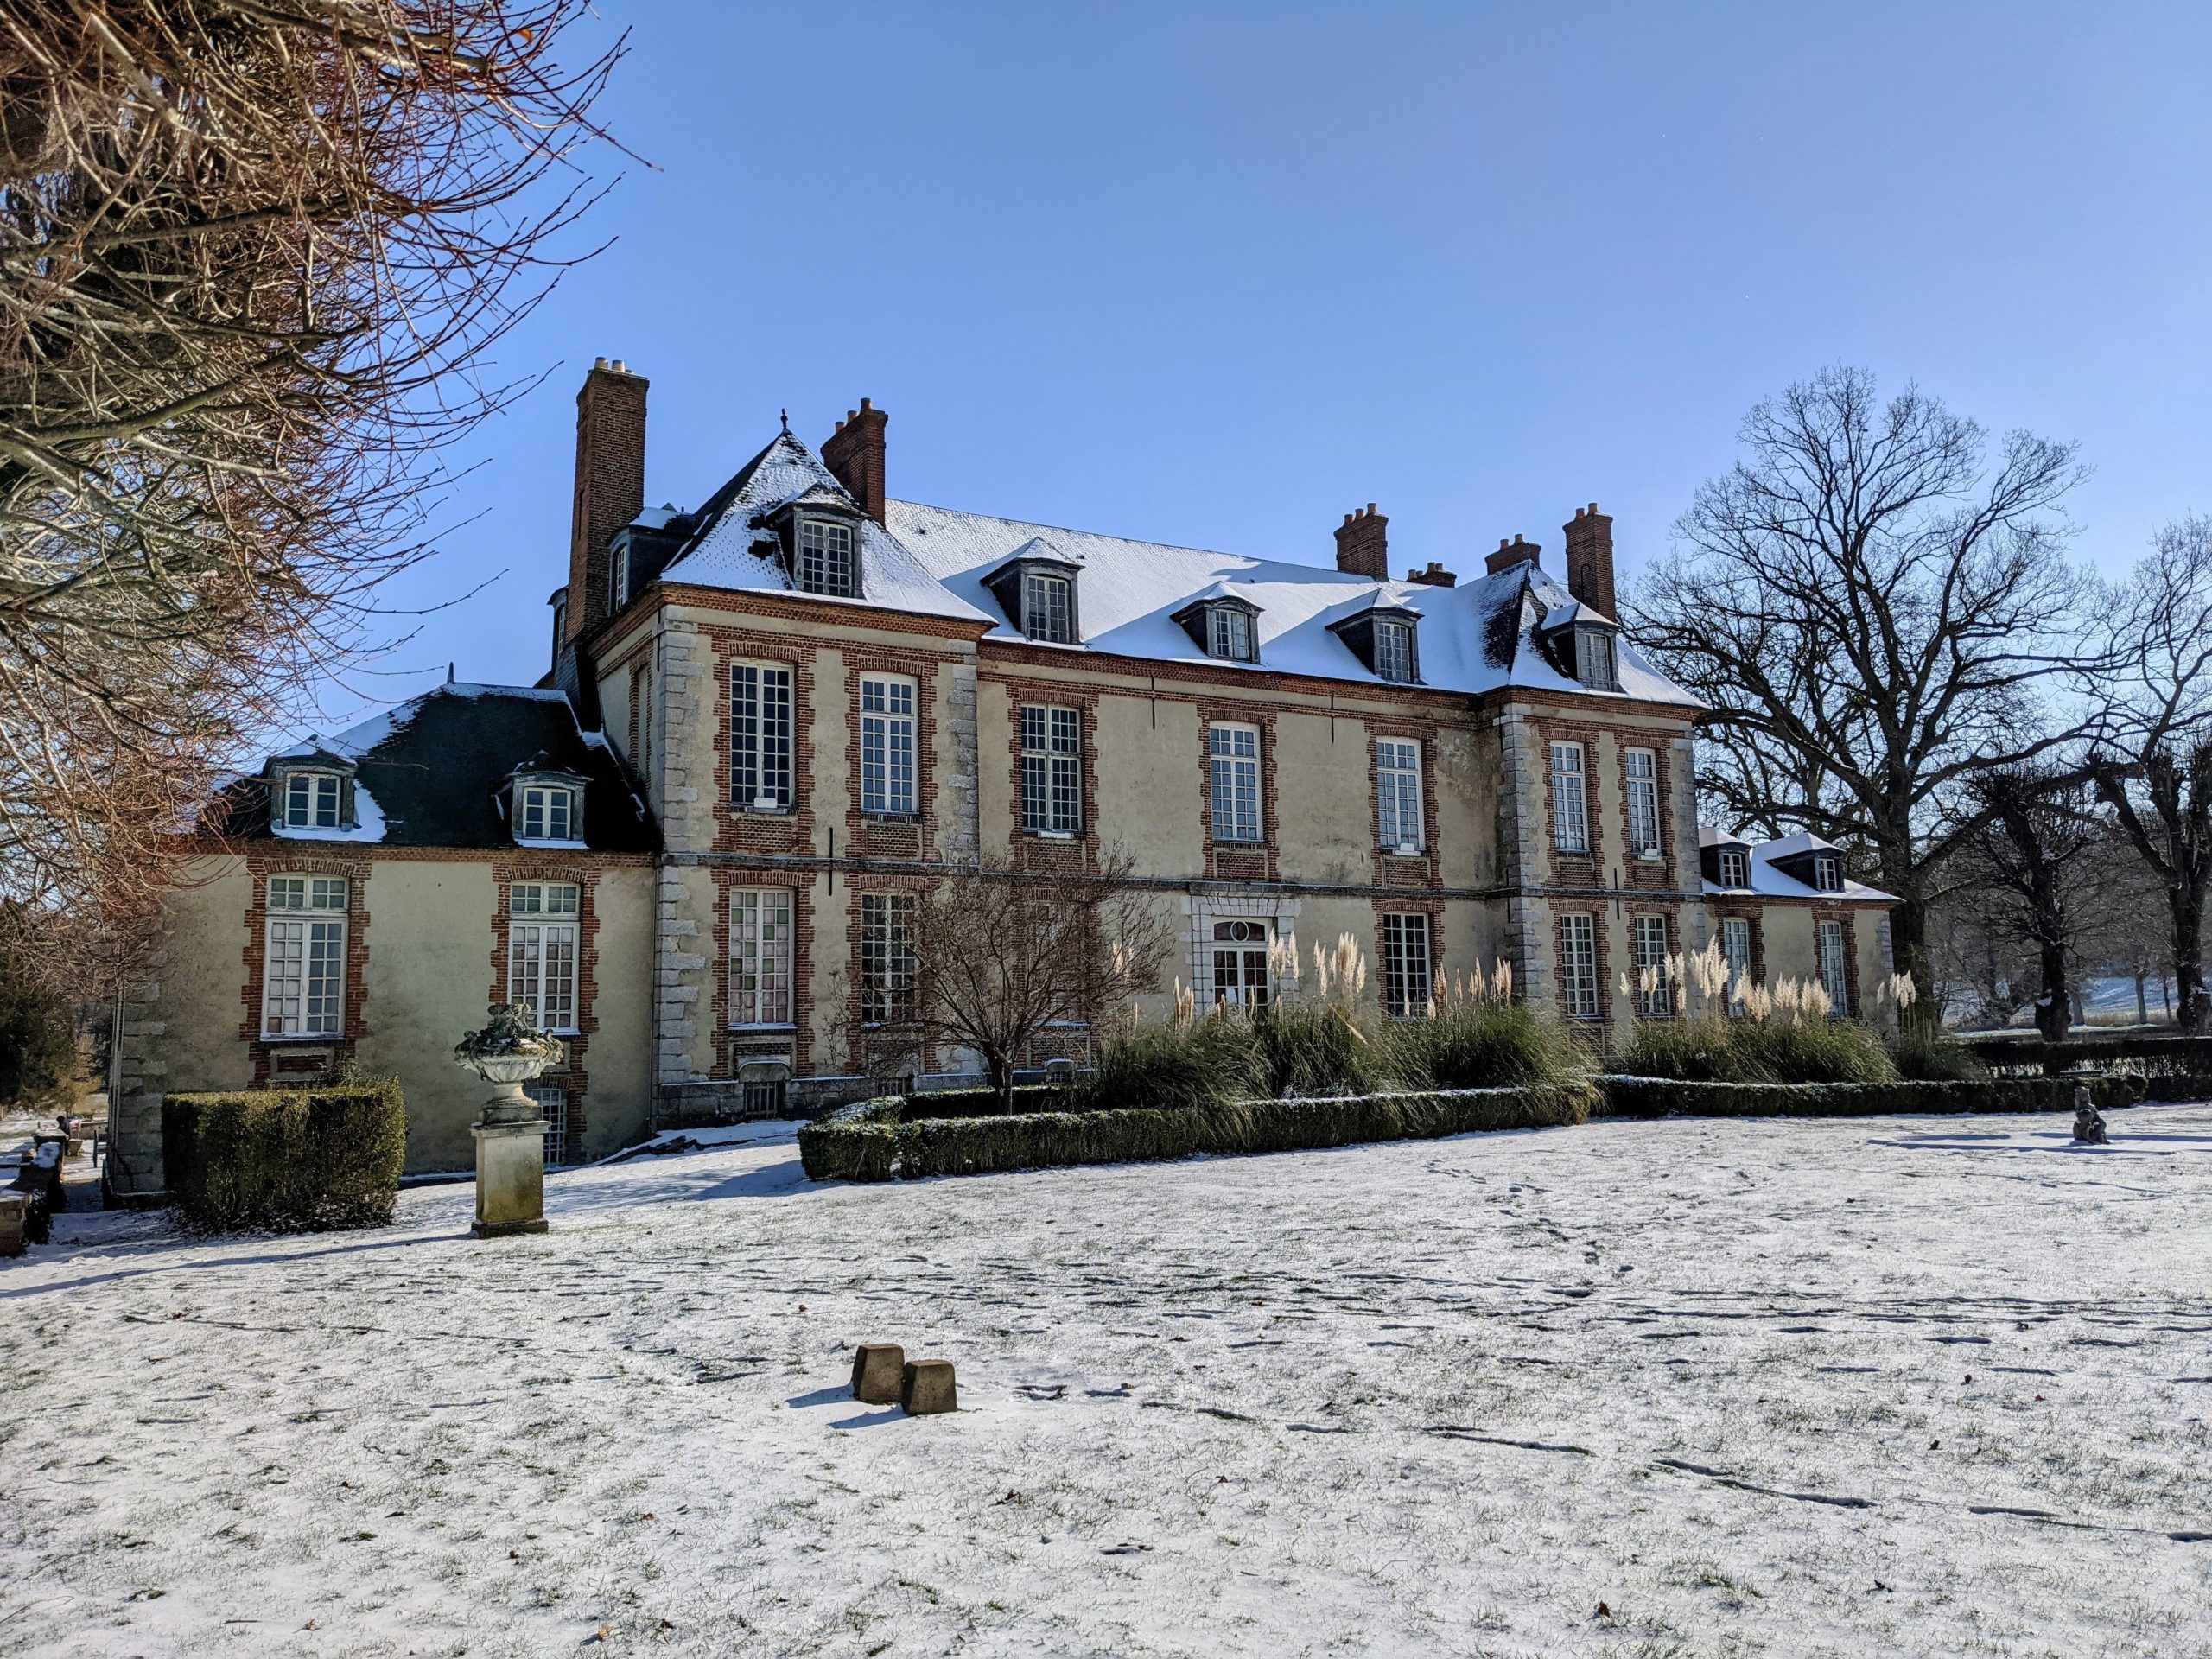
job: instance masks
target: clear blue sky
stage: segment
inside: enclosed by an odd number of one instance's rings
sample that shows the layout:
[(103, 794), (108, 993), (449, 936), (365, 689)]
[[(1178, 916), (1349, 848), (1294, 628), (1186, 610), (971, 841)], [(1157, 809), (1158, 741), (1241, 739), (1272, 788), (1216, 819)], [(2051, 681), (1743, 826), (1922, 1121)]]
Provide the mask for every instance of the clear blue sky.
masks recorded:
[(592, 224), (613, 242), (501, 349), (509, 368), (557, 366), (543, 389), (486, 429), (441, 557), (391, 592), (395, 605), (448, 596), (504, 569), (485, 593), (440, 615), (359, 690), (381, 701), (426, 688), (455, 659), (464, 679), (531, 681), (545, 667), (548, 593), (565, 579), (575, 384), (601, 353), (651, 376), (648, 500), (693, 506), (773, 434), (779, 408), (814, 442), (863, 394), (887, 410), (891, 491), (927, 502), (1162, 540), (1326, 563), (1343, 512), (1372, 499), (1389, 515), (1394, 563), (1475, 568), (1501, 535), (1526, 534), (1555, 556), (1572, 507), (1594, 499), (1612, 513), (1625, 572), (1660, 550), (1696, 485), (1732, 461), (1737, 422), (1758, 397), (1838, 360), (1919, 383), (1987, 425), (2078, 441), (2097, 473), (2075, 501), (2082, 556), (2117, 569), (2138, 556), (2158, 523), (2212, 504), (2212, 6), (2196, 5), (735, 5), (603, 2), (607, 27), (632, 33), (603, 115), (654, 171), (604, 153), (592, 165), (624, 176)]

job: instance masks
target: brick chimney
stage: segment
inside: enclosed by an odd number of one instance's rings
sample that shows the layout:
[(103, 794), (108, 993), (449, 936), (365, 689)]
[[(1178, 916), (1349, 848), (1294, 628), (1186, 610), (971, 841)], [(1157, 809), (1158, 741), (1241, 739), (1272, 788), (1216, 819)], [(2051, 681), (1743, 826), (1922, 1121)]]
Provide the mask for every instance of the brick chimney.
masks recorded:
[(1497, 575), (1522, 563), (1535, 563), (1539, 562), (1540, 544), (1528, 542), (1517, 532), (1510, 542), (1502, 537), (1497, 550), (1486, 556), (1485, 566), (1488, 574)]
[(571, 641), (582, 636), (607, 616), (608, 543), (616, 531), (632, 522), (643, 510), (647, 378), (628, 372), (623, 360), (599, 358), (577, 396), (577, 436), (567, 627)]
[(850, 411), (819, 450), (824, 463), (868, 516), (881, 524), (885, 518), (886, 488), (886, 428), (888, 416), (863, 397), (857, 411)]
[(1337, 565), (1340, 571), (1379, 582), (1388, 581), (1387, 517), (1377, 512), (1375, 504), (1370, 503), (1362, 510), (1348, 515), (1334, 532), (1337, 547)]
[(1617, 617), (1611, 516), (1600, 513), (1594, 501), (1586, 508), (1576, 508), (1573, 519), (1565, 526), (1567, 575), (1569, 592), (1578, 600), (1611, 618)]
[(1425, 570), (1408, 570), (1406, 580), (1408, 583), (1447, 588), (1456, 587), (1457, 574), (1445, 569), (1439, 562), (1431, 561)]

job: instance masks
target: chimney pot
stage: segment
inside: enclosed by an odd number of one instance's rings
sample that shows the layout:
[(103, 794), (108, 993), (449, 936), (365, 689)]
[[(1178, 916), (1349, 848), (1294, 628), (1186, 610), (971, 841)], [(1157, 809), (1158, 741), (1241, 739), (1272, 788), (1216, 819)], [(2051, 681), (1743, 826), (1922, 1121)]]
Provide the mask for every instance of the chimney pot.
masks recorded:
[(1566, 562), (1568, 589), (1574, 598), (1610, 617), (1617, 615), (1611, 524), (1611, 518), (1599, 512), (1594, 502), (1578, 511), (1567, 526)]
[(626, 373), (626, 365), (624, 359), (617, 358), (612, 360), (610, 366), (613, 372)]
[(1517, 534), (1510, 540), (1501, 537), (1497, 550), (1487, 556), (1484, 567), (1489, 574), (1497, 575), (1523, 563), (1533, 563), (1538, 560), (1541, 550), (1539, 544), (1526, 541), (1522, 536)]
[(857, 410), (850, 410), (820, 450), (823, 461), (867, 514), (880, 524), (884, 521), (887, 491), (885, 430), (888, 416), (863, 397)]
[(1389, 580), (1387, 541), (1387, 516), (1379, 513), (1371, 502), (1362, 510), (1346, 515), (1343, 524), (1335, 531), (1338, 570), (1378, 582)]
[(599, 370), (606, 370), (609, 365), (608, 359), (604, 356), (600, 356), (595, 359), (594, 367)]

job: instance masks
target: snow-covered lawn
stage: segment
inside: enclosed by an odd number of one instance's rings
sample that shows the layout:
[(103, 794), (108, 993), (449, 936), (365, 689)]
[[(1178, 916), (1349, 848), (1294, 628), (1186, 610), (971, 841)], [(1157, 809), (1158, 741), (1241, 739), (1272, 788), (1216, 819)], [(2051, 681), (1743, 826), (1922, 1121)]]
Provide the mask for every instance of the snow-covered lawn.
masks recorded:
[[(467, 1186), (410, 1190), (389, 1230), (187, 1243), (151, 1217), (64, 1217), (54, 1245), (0, 1268), (0, 1650), (11, 1654), (2206, 1654), (2212, 1644), (2212, 1107), (2115, 1113), (2109, 1150), (2069, 1150), (2061, 1118), (1624, 1123), (1325, 1152), (863, 1187), (807, 1184), (788, 1135), (557, 1176), (546, 1237), (474, 1243)], [(878, 1338), (957, 1362), (962, 1413), (915, 1421), (842, 1396), (851, 1345)]]

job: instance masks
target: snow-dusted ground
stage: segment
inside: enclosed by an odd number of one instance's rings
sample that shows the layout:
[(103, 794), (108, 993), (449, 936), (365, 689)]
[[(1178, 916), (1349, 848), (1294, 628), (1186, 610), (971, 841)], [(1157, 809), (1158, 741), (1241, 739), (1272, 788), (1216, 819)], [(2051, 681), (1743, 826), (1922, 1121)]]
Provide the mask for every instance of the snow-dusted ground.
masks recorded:
[[(474, 1243), (467, 1185), (410, 1191), (395, 1228), (352, 1235), (186, 1243), (151, 1217), (64, 1217), (56, 1244), (0, 1268), (0, 1651), (14, 1654), (2206, 1654), (2212, 1630), (2212, 1107), (2115, 1113), (2109, 1150), (2069, 1150), (2059, 1118), (1626, 1123), (1295, 1154), (861, 1187), (805, 1183), (786, 1129), (753, 1142), (556, 1176), (548, 1236)], [(915, 1421), (842, 1396), (851, 1344), (872, 1338), (957, 1362), (962, 1413)]]

